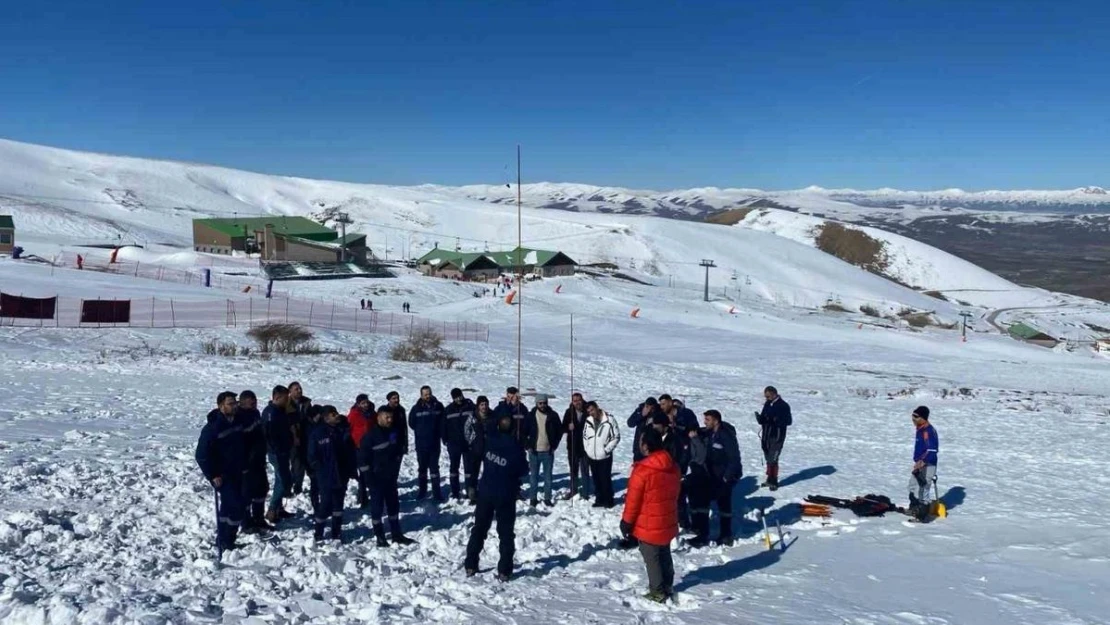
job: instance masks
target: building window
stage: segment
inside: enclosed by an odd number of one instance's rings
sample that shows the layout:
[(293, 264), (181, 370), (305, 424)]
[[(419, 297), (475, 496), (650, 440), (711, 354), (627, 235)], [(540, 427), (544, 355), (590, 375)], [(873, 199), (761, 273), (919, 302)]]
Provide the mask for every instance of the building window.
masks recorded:
[(12, 243), (12, 233), (8, 232), (0, 232), (0, 244), (9, 245)]

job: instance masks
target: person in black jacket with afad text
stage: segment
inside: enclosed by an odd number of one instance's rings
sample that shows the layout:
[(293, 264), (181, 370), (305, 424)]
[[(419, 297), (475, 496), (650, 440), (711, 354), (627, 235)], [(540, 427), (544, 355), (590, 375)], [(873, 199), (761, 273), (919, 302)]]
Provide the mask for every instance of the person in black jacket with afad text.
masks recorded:
[(786, 436), (788, 426), (792, 425), (792, 416), (789, 404), (779, 396), (777, 389), (771, 385), (764, 390), (765, 403), (761, 412), (756, 414), (757, 422), (761, 427), (761, 444), (766, 466), (766, 480), (762, 485), (773, 491), (778, 489), (779, 460)]
[(478, 573), (479, 558), (492, 523), (496, 518), (499, 543), (500, 558), (497, 567), (497, 579), (507, 581), (512, 575), (515, 550), (515, 533), (516, 503), (519, 493), (521, 476), (527, 472), (528, 468), (523, 449), (519, 446), (513, 436), (514, 420), (511, 414), (504, 413), (498, 417), (495, 428), (487, 434), (481, 476), (478, 487), (478, 501), (475, 513), (475, 522), (469, 538), (464, 565), (468, 577)]

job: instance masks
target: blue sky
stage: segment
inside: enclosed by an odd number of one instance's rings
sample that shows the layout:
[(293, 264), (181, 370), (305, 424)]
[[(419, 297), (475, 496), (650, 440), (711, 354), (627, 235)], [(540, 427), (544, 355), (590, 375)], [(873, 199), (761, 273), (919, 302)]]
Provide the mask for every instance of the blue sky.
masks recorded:
[(106, 3), (61, 1), (5, 5), (0, 23), (0, 137), (94, 151), (206, 162), (272, 173), (379, 183), (499, 183), (515, 177), (515, 145), (523, 144), (525, 181), (567, 181), (661, 189), (696, 186), (910, 188), (1070, 188), (1090, 184), (1110, 185), (1106, 154), (1110, 141), (1110, 7), (1100, 2), (902, 0), (803, 2), (498, 2), (309, 2), (272, 0)]

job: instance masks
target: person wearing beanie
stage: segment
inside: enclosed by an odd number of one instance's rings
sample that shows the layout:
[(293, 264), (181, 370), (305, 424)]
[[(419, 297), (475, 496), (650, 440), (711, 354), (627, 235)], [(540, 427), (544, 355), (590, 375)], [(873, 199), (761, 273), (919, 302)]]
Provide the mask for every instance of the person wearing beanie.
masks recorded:
[(470, 505), (477, 505), (477, 491), (480, 470), (485, 451), (486, 432), (489, 425), (494, 420), (487, 396), (482, 395), (477, 397), (474, 411), (466, 420), (464, 424), (464, 437), (466, 445), (466, 450), (464, 458), (464, 469), (466, 493)]
[(761, 427), (760, 439), (766, 467), (766, 478), (762, 485), (773, 491), (778, 489), (779, 460), (786, 436), (787, 429), (792, 423), (792, 416), (789, 404), (783, 400), (774, 386), (767, 386), (764, 391), (765, 403), (761, 412), (756, 413), (757, 422)]
[(445, 408), (444, 417), (444, 431), (443, 442), (447, 449), (449, 457), (449, 480), (451, 496), (455, 500), (463, 498), (459, 475), (459, 470), (468, 446), (466, 439), (465, 425), (468, 419), (472, 418), (476, 409), (474, 402), (465, 397), (463, 391), (458, 388), (453, 388), (450, 393), (452, 400)]
[(911, 417), (916, 429), (915, 434), (914, 463), (911, 478), (908, 485), (910, 505), (907, 512), (919, 520), (923, 520), (928, 516), (931, 506), (933, 484), (936, 478), (937, 456), (939, 449), (939, 441), (936, 429), (929, 423), (930, 411), (927, 406), (919, 406), (913, 412)]

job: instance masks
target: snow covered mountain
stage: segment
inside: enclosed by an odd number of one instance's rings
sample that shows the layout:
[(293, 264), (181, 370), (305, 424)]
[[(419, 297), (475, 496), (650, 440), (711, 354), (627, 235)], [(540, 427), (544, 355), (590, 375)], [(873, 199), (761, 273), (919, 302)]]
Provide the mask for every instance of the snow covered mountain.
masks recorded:
[[(341, 210), (350, 213), (356, 231), (367, 232), (371, 249), (388, 258), (415, 257), (436, 246), (474, 250), (512, 247), (516, 239), (516, 209), (497, 198), (473, 199), (460, 190), (434, 186), (400, 187), (344, 183), (272, 176), (203, 165), (89, 154), (0, 140), (0, 212), (14, 214), (21, 241), (27, 246), (119, 241), (190, 247), (192, 219), (199, 217), (269, 214), (282, 215), (313, 215), (324, 220)], [(869, 302), (885, 309), (936, 309), (939, 302), (914, 290), (978, 289), (986, 291), (1017, 290), (1016, 286), (966, 262), (922, 244), (887, 245), (893, 265), (904, 269), (894, 277), (913, 289), (883, 279), (814, 249), (804, 237), (783, 235), (764, 221), (730, 227), (687, 220), (661, 219), (654, 215), (583, 213), (575, 215), (530, 207), (523, 212), (525, 246), (560, 248), (581, 263), (610, 263), (653, 279), (696, 287), (704, 276), (699, 260), (713, 258), (719, 269), (710, 274), (711, 286), (812, 307), (837, 299), (854, 308)], [(546, 185), (532, 185), (526, 189), (533, 199), (552, 191)], [(908, 274), (905, 267), (934, 268)], [(951, 318), (956, 311), (947, 309), (937, 312)]]

